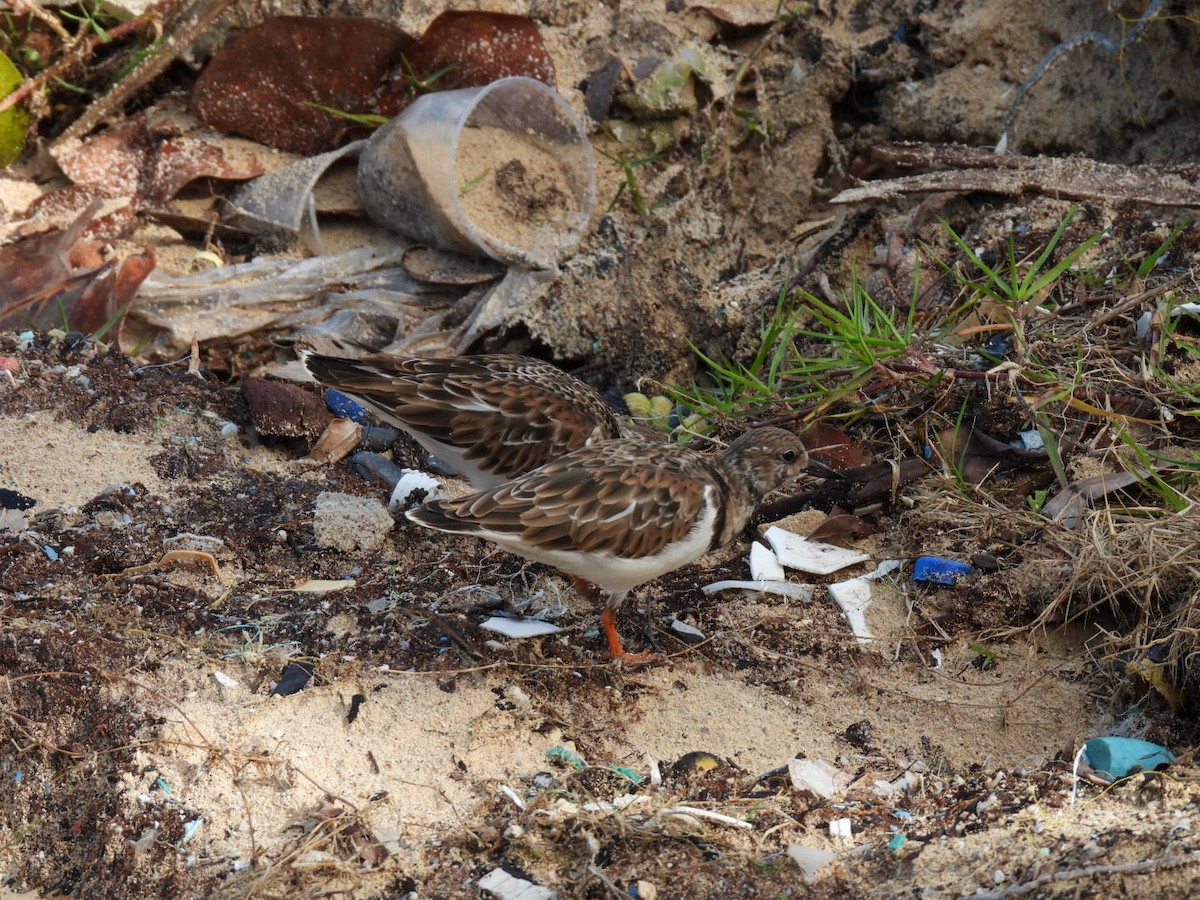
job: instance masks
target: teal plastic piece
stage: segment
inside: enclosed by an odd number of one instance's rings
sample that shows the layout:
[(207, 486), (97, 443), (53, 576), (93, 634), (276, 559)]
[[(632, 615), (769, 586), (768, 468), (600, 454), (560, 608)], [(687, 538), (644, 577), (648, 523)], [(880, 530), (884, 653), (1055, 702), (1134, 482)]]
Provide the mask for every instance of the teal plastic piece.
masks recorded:
[(1112, 780), (1123, 778), (1138, 771), (1148, 771), (1175, 761), (1176, 755), (1163, 746), (1136, 739), (1121, 737), (1102, 737), (1089, 740), (1085, 746), (1085, 753), (1088, 764), (1102, 777)]

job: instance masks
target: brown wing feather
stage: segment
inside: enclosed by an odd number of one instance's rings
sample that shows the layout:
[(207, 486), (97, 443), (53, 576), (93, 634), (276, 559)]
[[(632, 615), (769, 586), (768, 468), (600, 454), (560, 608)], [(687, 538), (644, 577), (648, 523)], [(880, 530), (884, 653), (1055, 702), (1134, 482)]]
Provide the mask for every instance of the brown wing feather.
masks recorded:
[(600, 444), (568, 454), (529, 474), (494, 489), (454, 500), (442, 500), (430, 505), (440, 521), (436, 523), (420, 517), (424, 524), (464, 533), (519, 535), (524, 543), (544, 549), (607, 553), (628, 558), (651, 556), (686, 536), (704, 509), (706, 484), (712, 484), (714, 468), (699, 454), (649, 442), (627, 440)]
[(526, 472), (591, 440), (605, 440), (620, 436), (618, 420), (601, 397), (588, 386), (573, 379), (551, 365), (520, 356), (504, 355), (431, 359), (375, 354), (356, 361), (311, 354), (306, 363), (320, 381), (359, 398), (405, 427), (462, 450), (466, 459), (483, 461), (485, 470), (504, 474)]

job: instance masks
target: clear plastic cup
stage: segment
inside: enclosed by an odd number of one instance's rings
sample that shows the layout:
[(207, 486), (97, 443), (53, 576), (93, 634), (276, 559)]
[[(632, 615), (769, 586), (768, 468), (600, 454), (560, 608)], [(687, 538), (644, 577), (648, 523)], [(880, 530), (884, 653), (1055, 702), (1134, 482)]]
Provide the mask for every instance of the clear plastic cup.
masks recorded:
[(422, 96), (371, 136), (360, 158), (358, 180), (362, 202), (372, 218), (418, 241), (463, 253), (483, 254), (507, 263), (551, 270), (577, 246), (590, 220), (596, 194), (594, 153), (578, 117), (552, 87), (528, 77), (508, 77), (482, 87), (431, 93)]

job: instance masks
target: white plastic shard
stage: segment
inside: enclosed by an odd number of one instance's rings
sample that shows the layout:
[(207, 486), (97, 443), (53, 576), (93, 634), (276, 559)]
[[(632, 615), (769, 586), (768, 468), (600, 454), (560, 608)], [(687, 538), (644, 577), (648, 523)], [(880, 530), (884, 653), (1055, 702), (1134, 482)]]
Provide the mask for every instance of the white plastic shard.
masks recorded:
[(869, 555), (863, 552), (839, 547), (834, 545), (810, 541), (801, 536), (773, 525), (764, 535), (774, 551), (777, 558), (783, 566), (816, 575), (826, 575), (869, 559)]
[(836, 855), (830, 851), (797, 843), (788, 845), (786, 854), (802, 869), (804, 883), (810, 884), (817, 880), (817, 871), (826, 863), (834, 859)]
[(758, 541), (754, 541), (751, 545), (749, 557), (749, 565), (752, 581), (785, 581), (785, 571), (772, 550)]
[(831, 598), (835, 601), (842, 611), (859, 643), (869, 643), (873, 641), (873, 636), (866, 623), (865, 613), (871, 602), (870, 582), (865, 578), (855, 578), (844, 581), (830, 584), (827, 589)]
[(788, 761), (788, 773), (793, 787), (797, 790), (806, 790), (825, 799), (831, 799), (845, 791), (853, 780), (851, 776), (823, 759), (793, 759)]
[(802, 602), (809, 602), (813, 599), (814, 585), (793, 583), (785, 581), (754, 581), (724, 580), (702, 586), (701, 590), (707, 594), (728, 590), (741, 590), (752, 593), (765, 593), (783, 596)]
[(397, 482), (388, 503), (388, 511), (394, 511), (398, 508), (403, 509), (408, 506), (410, 495), (419, 490), (425, 492), (425, 501), (443, 498), (445, 494), (441, 483), (435, 478), (426, 473), (411, 469), (404, 469), (403, 474)]
[(493, 616), (481, 623), (480, 627), (503, 635), (512, 638), (526, 638), (558, 633), (564, 629), (545, 621), (536, 619), (521, 619), (498, 616)]
[(514, 875), (502, 868), (495, 868), (476, 881), (479, 888), (488, 892), (499, 900), (554, 900), (558, 896), (555, 891)]

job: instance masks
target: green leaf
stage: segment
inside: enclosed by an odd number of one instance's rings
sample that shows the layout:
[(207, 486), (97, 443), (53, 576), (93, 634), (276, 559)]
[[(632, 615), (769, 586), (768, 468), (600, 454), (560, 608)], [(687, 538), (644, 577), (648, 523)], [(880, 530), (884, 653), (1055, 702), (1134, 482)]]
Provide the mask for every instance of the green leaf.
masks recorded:
[[(0, 167), (8, 166), (19, 157), (24, 146), (30, 117), (27, 111), (18, 105), (0, 113)], [(22, 84), (24, 79), (8, 57), (0, 51), (0, 98), (8, 96)]]

